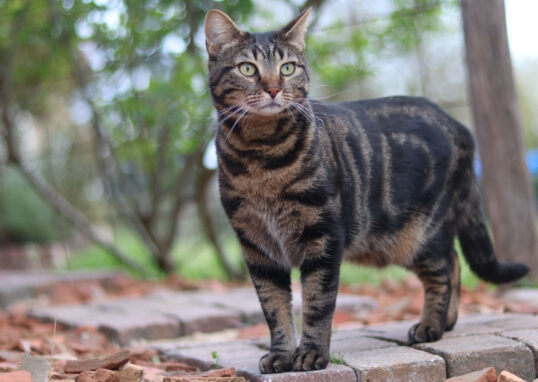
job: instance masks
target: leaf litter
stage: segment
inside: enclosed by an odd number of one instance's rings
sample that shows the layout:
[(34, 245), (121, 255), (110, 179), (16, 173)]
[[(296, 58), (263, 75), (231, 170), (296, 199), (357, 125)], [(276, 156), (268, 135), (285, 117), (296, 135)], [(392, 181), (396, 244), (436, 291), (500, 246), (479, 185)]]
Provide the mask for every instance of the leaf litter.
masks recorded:
[[(43, 323), (27, 315), (29, 306), (36, 301), (23, 301), (10, 306), (6, 311), (0, 311), (0, 373), (19, 372), (24, 353), (46, 360), (51, 366), (49, 381), (78, 382), (169, 382), (220, 381), (235, 382), (246, 381), (243, 377), (239, 377), (233, 368), (205, 371), (187, 363), (165, 358), (154, 350), (141, 345), (124, 350), (93, 327), (68, 328), (56, 323)], [(366, 285), (342, 285), (341, 292), (375, 298), (377, 302), (375, 309), (362, 312), (336, 311), (333, 322), (334, 328), (358, 328), (374, 324), (418, 318), (424, 301), (422, 286), (416, 277), (411, 275), (400, 281), (386, 280), (377, 287)], [(82, 304), (105, 298), (143, 296), (159, 288), (166, 288), (179, 291), (200, 289), (212, 291), (221, 291), (244, 285), (240, 283), (223, 283), (214, 280), (194, 283), (176, 276), (160, 281), (141, 281), (122, 276), (101, 282), (63, 283), (55, 285), (45, 297), (41, 297), (39, 303), (48, 305), (72, 303)], [(501, 299), (498, 292), (483, 283), (474, 289), (461, 288), (460, 309), (461, 314), (503, 312), (538, 314), (538, 308), (523, 302), (508, 302)], [(265, 337), (269, 334), (265, 322), (232, 331), (233, 338), (243, 339)], [(229, 329), (225, 337), (230, 338)], [(212, 333), (206, 336), (216, 336)]]

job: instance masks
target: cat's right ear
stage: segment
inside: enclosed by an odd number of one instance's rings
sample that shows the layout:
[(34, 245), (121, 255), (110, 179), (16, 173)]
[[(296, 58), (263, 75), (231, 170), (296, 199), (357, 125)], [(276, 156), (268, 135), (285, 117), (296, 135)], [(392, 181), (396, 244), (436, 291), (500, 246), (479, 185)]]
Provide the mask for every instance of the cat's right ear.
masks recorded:
[(236, 44), (244, 34), (239, 29), (229, 16), (223, 12), (215, 9), (210, 9), (206, 15), (204, 27), (206, 38), (206, 48), (210, 56), (215, 56), (227, 46)]

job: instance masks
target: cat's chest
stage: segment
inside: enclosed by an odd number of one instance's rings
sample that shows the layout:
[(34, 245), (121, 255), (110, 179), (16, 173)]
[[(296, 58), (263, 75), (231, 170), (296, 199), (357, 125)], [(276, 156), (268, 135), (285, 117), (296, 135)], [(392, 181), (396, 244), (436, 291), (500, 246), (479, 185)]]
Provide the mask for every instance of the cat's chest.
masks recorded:
[(287, 263), (290, 265), (297, 265), (297, 243), (304, 225), (300, 216), (294, 213), (295, 211), (285, 204), (277, 200), (257, 199), (246, 202), (244, 212), (245, 216), (248, 216), (246, 220), (252, 223), (251, 227), (257, 225), (260, 229), (259, 234), (275, 245), (277, 250), (272, 252), (274, 256), (278, 257), (276, 261)]
[(253, 165), (249, 167), (249, 174), (245, 176), (234, 177), (231, 180), (232, 185), (236, 192), (240, 194), (243, 198), (256, 203), (273, 205), (279, 199), (282, 192), (287, 185), (293, 180), (294, 174), (293, 168), (289, 168), (278, 171), (269, 171), (256, 165)]

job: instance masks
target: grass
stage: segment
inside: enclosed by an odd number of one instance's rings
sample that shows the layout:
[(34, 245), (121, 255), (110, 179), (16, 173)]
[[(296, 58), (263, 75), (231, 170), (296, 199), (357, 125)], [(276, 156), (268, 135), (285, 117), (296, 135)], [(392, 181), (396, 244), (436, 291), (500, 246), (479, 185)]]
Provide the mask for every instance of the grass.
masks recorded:
[(469, 289), (475, 289), (481, 281), (471, 270), (466, 260), (464, 259), (459, 242), (456, 242), (456, 250), (458, 254), (461, 271), (460, 269), (460, 273), (461, 285)]
[[(200, 237), (191, 237), (180, 239), (173, 251), (172, 258), (178, 269), (177, 273), (182, 276), (194, 280), (211, 279), (226, 280), (226, 276), (217, 260), (212, 247)], [(381, 269), (370, 268), (349, 263), (344, 263), (341, 269), (341, 275), (340, 279), (342, 284), (370, 284), (376, 286), (386, 279), (401, 280), (410, 272), (400, 267), (392, 266)], [(124, 269), (122, 265), (104, 250), (94, 245), (91, 245), (75, 253), (69, 258), (68, 269)], [(158, 278), (163, 276), (144, 251), (143, 247), (136, 237), (128, 232), (119, 230), (115, 238), (118, 246), (131, 256), (135, 260), (144, 265), (154, 277)], [(462, 285), (473, 290), (479, 284), (480, 279), (472, 273), (463, 257), (458, 242), (456, 248), (460, 260)], [(230, 236), (223, 240), (223, 245), (233, 265), (238, 269), (244, 265), (240, 252), (240, 247), (234, 237)], [(299, 273), (296, 269), (291, 273), (294, 280), (299, 280)]]
[[(212, 247), (206, 242), (197, 237), (180, 240), (172, 252), (172, 258), (177, 267), (179, 275), (193, 280), (197, 280), (213, 278), (219, 280), (226, 280), (226, 275), (218, 263)], [(71, 254), (68, 263), (68, 269), (119, 269), (130, 272), (111, 255), (103, 249), (95, 245), (90, 245), (85, 248)], [(142, 264), (149, 274), (157, 278), (164, 276), (146, 253), (138, 238), (125, 230), (119, 230), (115, 237), (115, 243), (134, 260)], [(223, 244), (225, 250), (230, 254), (232, 264), (238, 268), (242, 266), (242, 260), (239, 247), (235, 240), (227, 240)]]
[[(110, 254), (99, 246), (92, 244), (71, 254), (68, 259), (67, 264), (67, 269), (120, 269), (129, 272), (123, 265)], [(139, 240), (134, 235), (121, 231), (114, 238), (115, 244), (120, 248), (134, 260), (140, 263), (152, 276), (157, 277), (161, 275), (153, 263), (151, 258), (148, 256)]]
[(336, 354), (330, 354), (329, 358), (331, 363), (340, 365), (344, 364), (343, 353), (338, 353)]

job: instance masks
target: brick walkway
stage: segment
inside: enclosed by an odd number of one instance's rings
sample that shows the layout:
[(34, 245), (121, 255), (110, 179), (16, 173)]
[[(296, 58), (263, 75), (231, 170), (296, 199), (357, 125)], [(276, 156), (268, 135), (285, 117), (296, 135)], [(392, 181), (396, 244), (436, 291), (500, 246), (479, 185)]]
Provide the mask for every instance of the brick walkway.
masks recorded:
[[(331, 352), (332, 362), (326, 370), (302, 373), (287, 373), (275, 375), (259, 375), (258, 359), (268, 351), (268, 338), (212, 343), (186, 344), (184, 340), (161, 340), (203, 332), (213, 332), (262, 322), (263, 318), (253, 288), (242, 288), (221, 293), (197, 292), (175, 292), (165, 289), (138, 298), (124, 298), (82, 305), (36, 307), (31, 310), (31, 315), (45, 321), (54, 321), (71, 327), (96, 326), (110, 338), (125, 346), (135, 339), (158, 340), (148, 344), (171, 357), (208, 369), (216, 366), (236, 368), (241, 375), (252, 381), (294, 382), (309, 381), (327, 382), (366, 381), (443, 381), (447, 378), (492, 366), (499, 372), (506, 369), (529, 381), (537, 377), (538, 367), (538, 316), (520, 314), (474, 315), (461, 317), (455, 329), (438, 342), (406, 347), (407, 331), (413, 322), (398, 322), (352, 330), (338, 330), (333, 333)], [(21, 298), (34, 296), (37, 291), (43, 292), (55, 282), (101, 279), (114, 276), (113, 274), (73, 273), (61, 276), (36, 273), (16, 274), (12, 272), (0, 273), (0, 307)], [(337, 303), (337, 310), (350, 312), (371, 311), (377, 303), (370, 298), (340, 294)], [(514, 290), (509, 298), (513, 301), (521, 300), (538, 302), (538, 290)], [(300, 309), (300, 294), (294, 294), (294, 306), (297, 313)]]
[(435, 382), (492, 366), (499, 371), (509, 370), (530, 382), (537, 377), (538, 363), (538, 316), (519, 314), (499, 314), (495, 315), (472, 315), (461, 318), (453, 331), (446, 334), (443, 339), (437, 342), (410, 347), (405, 345), (406, 332), (413, 322), (401, 322), (369, 327), (361, 329), (336, 331), (332, 336), (331, 357), (333, 361), (325, 371), (260, 375), (258, 368), (258, 360), (268, 349), (268, 339), (236, 341), (208, 344), (177, 344), (172, 341), (155, 343), (150, 345), (171, 357), (194, 364), (203, 369), (219, 366), (236, 368), (239, 374), (252, 381), (281, 382), (287, 381), (344, 382), (384, 381)]
[[(125, 346), (131, 341), (137, 339), (151, 340), (184, 336), (199, 332), (214, 332), (226, 329), (243, 327), (249, 324), (255, 324), (264, 321), (261, 309), (253, 288), (240, 288), (222, 293), (198, 292), (175, 292), (168, 290), (160, 290), (142, 297), (117, 299), (111, 301), (81, 305), (54, 306), (33, 308), (29, 314), (43, 321), (55, 321), (68, 327), (96, 326), (111, 339)], [(375, 306), (375, 299), (351, 295), (341, 294), (337, 301), (337, 310), (346, 312), (371, 311)], [(295, 312), (299, 313), (301, 304), (301, 295), (297, 293), (293, 296)]]
[(120, 274), (116, 272), (98, 271), (70, 271), (67, 273), (56, 273), (45, 271), (19, 271), (15, 270), (3, 271), (0, 270), (0, 308), (4, 308), (16, 301), (29, 298), (35, 297), (40, 294), (47, 293), (55, 285), (59, 283), (69, 283), (93, 281), (107, 282)]

